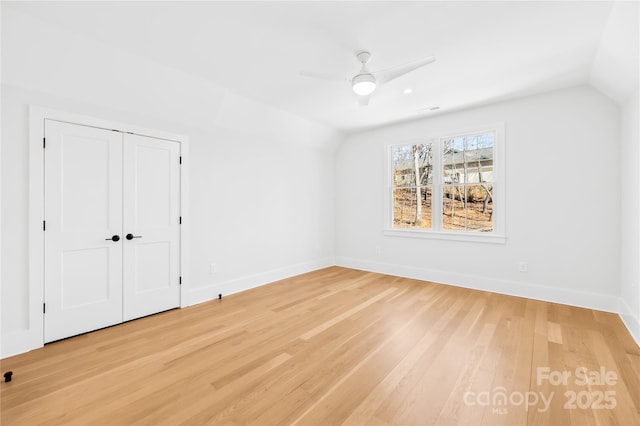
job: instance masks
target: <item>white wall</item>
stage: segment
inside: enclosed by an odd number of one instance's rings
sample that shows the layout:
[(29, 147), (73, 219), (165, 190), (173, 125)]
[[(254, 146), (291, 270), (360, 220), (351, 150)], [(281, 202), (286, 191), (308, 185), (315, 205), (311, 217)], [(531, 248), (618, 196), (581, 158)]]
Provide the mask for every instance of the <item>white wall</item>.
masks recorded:
[[(620, 241), (619, 216), (619, 118), (617, 105), (589, 87), (578, 87), (383, 128), (348, 137), (338, 150), (336, 164), (336, 192), (337, 260), (340, 265), (588, 307), (617, 312), (620, 279), (619, 266)], [(424, 136), (504, 121), (506, 150), (506, 245), (383, 236), (383, 227), (386, 145)], [(518, 261), (528, 262), (528, 273), (518, 272)]]
[(620, 234), (621, 238), (620, 266), (621, 270), (621, 301), (620, 312), (622, 318), (637, 342), (640, 342), (640, 198), (640, 124), (639, 93), (637, 89), (623, 106), (621, 113), (621, 148), (620, 152), (621, 198)]
[[(2, 357), (30, 349), (22, 343), (33, 339), (29, 323), (27, 242), (28, 182), (28, 108), (30, 104), (187, 135), (190, 140), (190, 217), (185, 218), (191, 229), (189, 272), (190, 282), (185, 282), (187, 303), (194, 303), (332, 264), (334, 251), (333, 224), (334, 151), (343, 136), (334, 131), (234, 94), (210, 82), (50, 25), (4, 7), (2, 13), (2, 277)], [(209, 265), (216, 262), (218, 273), (211, 275)]]

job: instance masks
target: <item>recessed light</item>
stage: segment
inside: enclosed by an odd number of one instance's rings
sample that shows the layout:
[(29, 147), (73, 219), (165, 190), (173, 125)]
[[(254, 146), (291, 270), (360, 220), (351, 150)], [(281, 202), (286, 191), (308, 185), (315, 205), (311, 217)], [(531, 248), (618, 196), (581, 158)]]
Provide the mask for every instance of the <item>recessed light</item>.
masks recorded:
[(403, 93), (406, 94), (410, 94), (414, 91), (410, 88), (405, 88), (407, 89), (404, 89)]

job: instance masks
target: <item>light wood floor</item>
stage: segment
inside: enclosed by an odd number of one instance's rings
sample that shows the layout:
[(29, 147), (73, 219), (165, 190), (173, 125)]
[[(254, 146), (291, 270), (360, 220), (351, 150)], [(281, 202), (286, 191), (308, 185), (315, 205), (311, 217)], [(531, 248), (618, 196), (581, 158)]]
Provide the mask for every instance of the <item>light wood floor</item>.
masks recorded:
[[(14, 381), (1, 384), (1, 416), (3, 425), (42, 424), (150, 424), (361, 425), (398, 424), (408, 425), (491, 424), (567, 425), (571, 424), (640, 425), (640, 351), (616, 315), (590, 310), (340, 268), (332, 267), (185, 309), (165, 313), (48, 345), (41, 349), (3, 360), (2, 371), (14, 370)], [(593, 376), (602, 369), (609, 378), (609, 385), (581, 383), (582, 366)], [(552, 378), (565, 372), (572, 374), (565, 383), (550, 383), (537, 368), (547, 368)], [(527, 412), (523, 400), (532, 402)]]

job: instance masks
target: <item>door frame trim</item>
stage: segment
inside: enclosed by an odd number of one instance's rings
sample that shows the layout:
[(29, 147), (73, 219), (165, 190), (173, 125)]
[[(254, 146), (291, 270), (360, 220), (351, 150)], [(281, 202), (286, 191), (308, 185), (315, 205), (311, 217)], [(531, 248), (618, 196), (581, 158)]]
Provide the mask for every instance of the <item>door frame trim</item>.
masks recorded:
[(124, 132), (173, 141), (180, 143), (180, 153), (182, 160), (180, 171), (180, 213), (182, 220), (180, 242), (180, 275), (182, 279), (180, 290), (180, 307), (186, 306), (185, 290), (189, 281), (187, 268), (189, 256), (189, 228), (188, 195), (189, 139), (186, 135), (182, 135), (74, 113), (47, 108), (29, 104), (29, 208), (28, 231), (28, 330), (22, 336), (22, 348), (17, 348), (23, 352), (44, 346), (44, 315), (43, 311), (44, 295), (44, 236), (43, 223), (45, 219), (44, 190), (44, 157), (43, 142), (45, 135), (45, 119)]

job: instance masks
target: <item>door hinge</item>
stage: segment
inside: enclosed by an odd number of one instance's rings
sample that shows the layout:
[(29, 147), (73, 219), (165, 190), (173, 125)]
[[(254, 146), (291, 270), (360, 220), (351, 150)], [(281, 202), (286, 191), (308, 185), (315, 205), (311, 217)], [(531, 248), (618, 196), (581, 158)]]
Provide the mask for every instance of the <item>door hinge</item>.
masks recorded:
[(182, 218), (180, 215), (179, 220), (179, 224), (182, 224)]
[(179, 156), (179, 164), (182, 164), (182, 156)]
[(179, 279), (179, 283), (181, 286), (182, 282), (182, 278), (180, 275)]
[(43, 149), (47, 148), (46, 147), (46, 138), (43, 137)]
[(46, 303), (43, 303), (43, 314), (47, 313), (46, 312)]
[(46, 220), (43, 220), (43, 231), (46, 231)]

